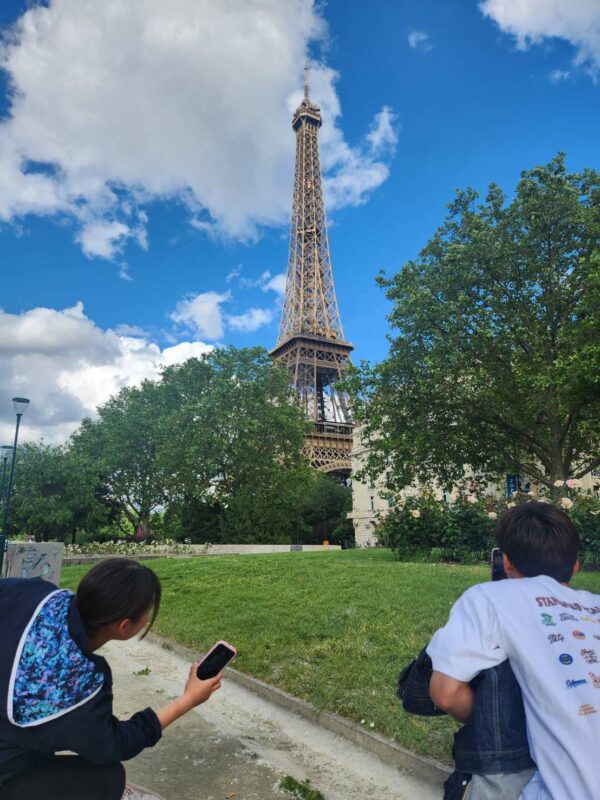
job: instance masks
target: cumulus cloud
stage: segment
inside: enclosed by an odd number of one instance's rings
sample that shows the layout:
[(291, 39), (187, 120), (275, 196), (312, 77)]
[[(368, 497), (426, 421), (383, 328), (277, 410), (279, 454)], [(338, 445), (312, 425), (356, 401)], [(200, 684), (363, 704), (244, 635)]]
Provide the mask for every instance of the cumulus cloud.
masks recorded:
[(239, 315), (227, 315), (227, 322), (230, 328), (242, 332), (253, 332), (264, 325), (269, 323), (273, 320), (274, 314), (273, 310), (254, 307)]
[[(273, 320), (275, 313), (273, 309), (268, 309), (253, 307), (238, 315), (225, 312), (221, 306), (232, 300), (232, 294), (228, 291), (221, 294), (213, 291), (188, 296), (180, 301), (170, 316), (171, 320), (191, 331), (196, 335), (215, 341), (223, 338), (226, 328), (240, 332), (252, 332)], [(256, 281), (246, 281), (246, 285), (255, 287), (265, 285), (270, 273), (266, 272)]]
[(265, 272), (266, 278), (264, 282), (261, 286), (262, 291), (266, 292), (271, 291), (275, 292), (278, 296), (283, 296), (285, 292), (286, 278), (286, 273), (279, 273), (275, 275), (271, 275), (269, 271)]
[(103, 330), (87, 317), (82, 304), (78, 303), (74, 307), (65, 309), (36, 308), (19, 314), (11, 314), (0, 311), (0, 373), (2, 377), (0, 388), (0, 444), (10, 443), (14, 434), (14, 417), (10, 400), (11, 396), (27, 396), (32, 402), (23, 420), (22, 435), (24, 441), (43, 437), (50, 442), (64, 441), (79, 424), (83, 416), (94, 415), (96, 407), (124, 386), (137, 385), (143, 380), (158, 378), (161, 365), (167, 366), (210, 351), (212, 346), (201, 341), (185, 341), (163, 349), (143, 335), (122, 335), (110, 329)]
[(433, 47), (428, 33), (418, 30), (414, 30), (409, 33), (407, 39), (410, 47), (421, 52), (426, 53), (431, 51)]
[[(29, 8), (9, 31), (0, 48), (0, 65), (8, 74), (11, 89), (9, 114), (0, 125), (0, 220), (12, 221), (29, 214), (66, 216), (76, 222), (76, 238), (87, 255), (115, 259), (130, 241), (146, 246), (144, 205), (155, 199), (178, 201), (188, 209), (192, 226), (210, 235), (252, 240), (264, 226), (285, 224), (288, 215), (294, 144), (289, 115), (300, 99), (301, 71), (309, 45), (327, 38), (326, 28), (315, 0), (169, 0), (51, 0)], [(327, 191), (334, 206), (362, 203), (387, 177), (390, 149), (378, 153), (372, 137), (393, 137), (382, 129), (392, 118), (388, 109), (381, 112), (363, 144), (349, 146), (340, 129), (341, 112), (336, 88), (337, 72), (316, 61), (311, 68), (311, 98), (323, 107), (322, 149)]]
[(223, 313), (221, 308), (221, 304), (231, 299), (231, 292), (220, 293), (210, 291), (188, 297), (179, 302), (174, 312), (170, 316), (173, 321), (195, 331), (201, 336), (214, 340), (221, 339), (224, 333)]
[(483, 14), (496, 22), (502, 31), (515, 37), (518, 49), (525, 49), (534, 44), (538, 44), (546, 38), (556, 37), (568, 41), (576, 50), (574, 61), (575, 66), (584, 66), (596, 81), (600, 74), (600, 3), (596, 0), (483, 0), (479, 5)]
[(227, 281), (237, 278), (238, 285), (243, 288), (258, 288), (265, 293), (272, 291), (279, 295), (283, 295), (285, 291), (286, 273), (281, 273), (274, 275), (267, 269), (256, 279), (241, 277), (241, 268), (237, 272), (231, 273), (227, 276)]

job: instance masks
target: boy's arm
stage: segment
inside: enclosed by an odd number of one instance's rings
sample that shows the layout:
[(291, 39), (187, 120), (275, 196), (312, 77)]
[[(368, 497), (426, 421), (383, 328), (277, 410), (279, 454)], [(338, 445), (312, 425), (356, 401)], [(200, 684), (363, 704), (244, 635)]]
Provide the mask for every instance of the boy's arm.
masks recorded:
[(472, 714), (474, 698), (469, 682), (482, 670), (495, 666), (506, 660), (507, 655), (503, 649), (496, 614), (487, 596), (488, 590), (484, 584), (469, 588), (453, 606), (447, 624), (435, 634), (426, 649), (432, 661), (433, 671), (430, 683), (430, 696), (435, 705), (463, 723), (468, 722)]
[(474, 695), (469, 683), (457, 680), (443, 673), (433, 670), (429, 688), (431, 698), (436, 706), (449, 714), (460, 722), (465, 723), (469, 722), (473, 709)]

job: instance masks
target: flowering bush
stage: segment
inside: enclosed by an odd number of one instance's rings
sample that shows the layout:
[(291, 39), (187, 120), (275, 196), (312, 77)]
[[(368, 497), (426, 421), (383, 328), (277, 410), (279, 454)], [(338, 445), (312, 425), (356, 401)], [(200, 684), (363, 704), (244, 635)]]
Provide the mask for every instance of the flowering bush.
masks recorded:
[[(489, 560), (491, 548), (495, 546), (494, 532), (498, 517), (503, 510), (533, 499), (550, 503), (549, 498), (516, 492), (509, 501), (490, 497), (479, 497), (472, 492), (449, 503), (435, 499), (432, 493), (427, 491), (419, 495), (409, 497), (379, 521), (377, 533), (380, 544), (392, 549), (399, 560), (442, 560), (469, 563)], [(580, 490), (581, 482), (575, 479), (555, 483), (558, 496), (554, 498), (557, 505), (567, 512), (577, 527), (581, 540), (580, 561), (587, 567), (600, 567), (600, 499), (584, 493)]]
[(160, 542), (151, 543), (124, 541), (90, 542), (83, 544), (65, 545), (65, 556), (86, 555), (116, 555), (134, 557), (138, 555), (146, 555), (181, 554), (189, 553), (192, 549), (186, 544), (180, 544), (170, 539), (166, 539)]

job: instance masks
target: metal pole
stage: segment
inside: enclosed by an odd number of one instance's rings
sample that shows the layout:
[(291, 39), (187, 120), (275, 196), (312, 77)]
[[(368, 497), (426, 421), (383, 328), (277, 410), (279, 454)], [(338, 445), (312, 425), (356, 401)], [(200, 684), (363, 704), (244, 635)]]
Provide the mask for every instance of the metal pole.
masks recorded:
[(2, 530), (4, 535), (6, 535), (6, 526), (8, 521), (10, 506), (11, 494), (13, 482), (15, 467), (17, 447), (19, 429), (22, 413), (16, 412), (17, 419), (14, 442), (10, 473), (4, 510)]
[(3, 459), (3, 465), (2, 476), (0, 484), (0, 505), (2, 504), (5, 476), (8, 457), (6, 455)]

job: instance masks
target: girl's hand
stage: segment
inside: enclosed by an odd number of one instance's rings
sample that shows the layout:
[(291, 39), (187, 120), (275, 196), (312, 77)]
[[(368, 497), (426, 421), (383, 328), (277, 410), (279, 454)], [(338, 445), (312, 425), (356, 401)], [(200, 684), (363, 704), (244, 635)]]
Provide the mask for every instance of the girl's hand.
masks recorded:
[(192, 664), (184, 692), (183, 696), (190, 705), (190, 709), (207, 701), (213, 693), (221, 687), (222, 672), (213, 678), (202, 680), (197, 677), (197, 670), (200, 660)]

